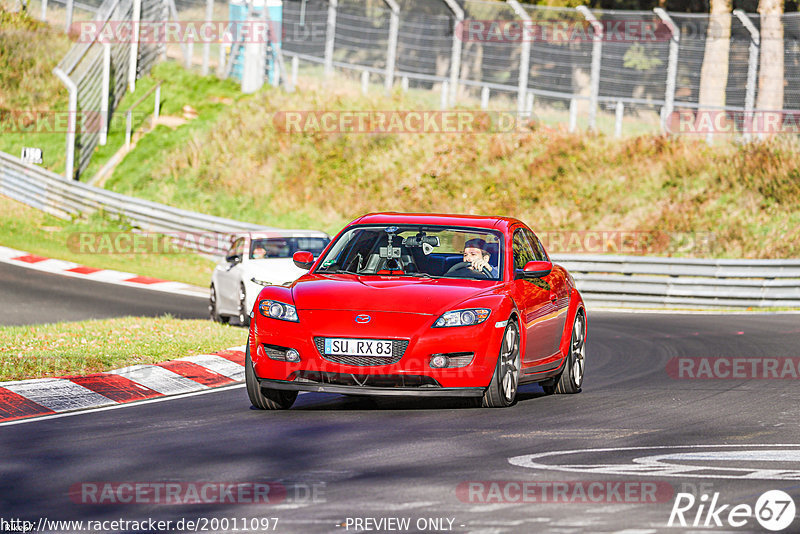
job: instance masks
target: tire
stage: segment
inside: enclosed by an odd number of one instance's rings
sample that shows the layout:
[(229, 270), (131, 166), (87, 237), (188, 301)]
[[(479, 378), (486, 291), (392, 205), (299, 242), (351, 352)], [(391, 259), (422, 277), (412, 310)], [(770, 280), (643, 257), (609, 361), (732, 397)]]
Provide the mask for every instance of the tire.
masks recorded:
[(516, 400), (516, 396), (519, 383), (519, 376), (521, 367), (519, 339), (519, 329), (516, 323), (511, 318), (503, 334), (503, 340), (492, 380), (481, 401), (481, 406), (487, 408), (498, 408), (512, 406)]
[(540, 383), (546, 394), (572, 394), (580, 392), (584, 377), (585, 361), (585, 352), (586, 322), (583, 314), (580, 310), (576, 315), (573, 325), (570, 344), (570, 350), (566, 360), (564, 368), (559, 376), (555, 378), (547, 385)]
[(246, 290), (244, 284), (240, 284), (239, 296), (238, 323), (243, 326), (249, 326), (250, 321), (249, 312), (246, 305)]
[(210, 285), (209, 306), (208, 305), (209, 312), (209, 316), (212, 321), (220, 323), (228, 323), (230, 318), (221, 316), (218, 312), (216, 290), (214, 285)]
[(245, 374), (247, 391), (251, 404), (256, 408), (262, 410), (272, 410), (289, 409), (295, 401), (298, 394), (298, 391), (292, 391), (274, 390), (261, 388), (256, 377), (250, 355), (249, 342), (246, 349)]

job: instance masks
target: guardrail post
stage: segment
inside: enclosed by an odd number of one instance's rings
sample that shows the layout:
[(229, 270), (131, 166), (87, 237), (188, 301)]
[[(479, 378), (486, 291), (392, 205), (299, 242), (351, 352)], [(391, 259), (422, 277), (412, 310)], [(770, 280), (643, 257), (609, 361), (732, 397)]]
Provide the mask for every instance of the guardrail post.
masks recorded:
[(461, 42), (462, 38), (459, 34), (459, 28), (463, 33), (463, 27), (465, 15), (463, 10), (455, 0), (444, 0), (447, 5), (453, 13), (455, 17), (453, 28), (453, 38), (451, 50), (450, 80), (449, 87), (450, 94), (449, 101), (451, 105), (455, 103), (458, 89), (458, 82), (460, 74), (461, 58)]
[(46, 22), (47, 12), (47, 6), (48, 0), (42, 0), (41, 7), (41, 20)]
[(299, 59), (297, 56), (293, 56), (291, 62), (291, 74), (292, 86), (296, 88), (298, 78), (299, 70)]
[(125, 146), (126, 150), (130, 150), (132, 131), (132, 111), (128, 110), (126, 113), (126, 127), (125, 142)]
[(141, 0), (133, 0), (133, 7), (132, 20), (133, 24), (132, 33), (132, 38), (130, 48), (130, 54), (128, 80), (129, 91), (134, 93), (135, 89), (138, 54), (138, 47), (141, 11)]
[(521, 114), (525, 112), (527, 102), (526, 97), (527, 87), (529, 76), (531, 41), (525, 36), (530, 34), (525, 31), (525, 26), (530, 26), (532, 22), (530, 15), (521, 6), (517, 0), (506, 0), (523, 23), (521, 50), (519, 71), (517, 103), (518, 113)]
[(535, 97), (534, 93), (527, 93), (527, 100), (525, 110), (525, 112), (529, 118), (533, 118), (533, 110), (535, 102)]
[(330, 77), (333, 72), (333, 57), (337, 14), (338, 0), (329, 0), (326, 36), (324, 56), (324, 73), (325, 77)]
[(442, 82), (441, 88), (440, 107), (442, 109), (447, 109), (448, 107), (449, 82), (446, 80)]
[(69, 93), (68, 114), (68, 129), (66, 139), (66, 152), (65, 177), (69, 180), (74, 179), (74, 165), (75, 143), (77, 127), (77, 86), (60, 68), (56, 67), (53, 71), (56, 76), (64, 83), (67, 88)]
[(622, 101), (618, 101), (616, 105), (615, 114), (615, 137), (619, 138), (622, 134), (622, 129), (624, 113), (624, 105)]
[(592, 57), (590, 82), (591, 86), (590, 93), (590, 101), (588, 126), (590, 130), (596, 129), (596, 117), (598, 105), (600, 73), (602, 54), (602, 45), (604, 34), (602, 25), (586, 6), (579, 6), (575, 9), (581, 13), (584, 17), (592, 26), (594, 30), (593, 39)]
[(395, 0), (383, 0), (391, 8), (389, 31), (389, 36), (387, 48), (387, 53), (386, 72), (384, 80), (384, 87), (387, 92), (391, 91), (394, 81), (394, 74), (396, 62), (396, 56), (399, 28), (399, 18), (400, 10), (399, 6)]
[(101, 108), (101, 130), (99, 138), (99, 144), (104, 146), (107, 142), (109, 115), (110, 83), (111, 53), (111, 45), (107, 42), (103, 42), (103, 58), (102, 73), (101, 96), (100, 102)]
[(369, 72), (365, 70), (362, 70), (360, 78), (361, 78), (361, 89), (362, 95), (366, 95), (368, 93), (369, 79)]
[(577, 122), (577, 99), (573, 97), (570, 101), (569, 110), (569, 124), (568, 131), (571, 133), (576, 130)]
[[(202, 76), (207, 76), (209, 72), (210, 46), (210, 39), (205, 38), (203, 47), (203, 51), (201, 71)], [(211, 24), (213, 18), (214, 0), (206, 0), (206, 6), (205, 17), (206, 23)]]
[(677, 69), (678, 56), (679, 52), (680, 32), (667, 12), (661, 8), (654, 8), (655, 13), (668, 28), (671, 34), (669, 49), (666, 86), (665, 91), (665, 103), (661, 119), (662, 131), (666, 131), (666, 124), (673, 112), (676, 87)]
[(745, 140), (751, 140), (751, 135), (756, 87), (760, 45), (760, 33), (746, 14), (741, 9), (737, 9), (732, 12), (749, 32), (751, 38), (749, 48), (747, 79), (745, 102), (744, 123), (743, 128), (744, 132), (743, 136)]
[(409, 87), (409, 79), (406, 75), (401, 78), (401, 88), (404, 93), (408, 91)]
[(488, 108), (490, 96), (490, 91), (489, 87), (485, 86), (481, 90), (481, 110), (485, 110)]
[(65, 8), (66, 9), (65, 18), (65, 32), (69, 33), (72, 23), (74, 7), (74, 0), (67, 0)]

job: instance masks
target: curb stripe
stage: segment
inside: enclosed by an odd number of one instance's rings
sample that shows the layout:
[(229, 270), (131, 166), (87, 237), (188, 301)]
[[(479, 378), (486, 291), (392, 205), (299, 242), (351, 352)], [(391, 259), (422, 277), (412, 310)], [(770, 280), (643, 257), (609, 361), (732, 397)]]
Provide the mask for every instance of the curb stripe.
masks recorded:
[(103, 269), (93, 268), (81, 265), (77, 267), (66, 269), (66, 271), (79, 274), (83, 274), (88, 275), (99, 271)]
[(235, 381), (240, 381), (244, 380), (244, 372), (243, 365), (238, 364), (217, 355), (199, 355), (177, 359), (180, 361), (186, 361), (212, 370)]
[(47, 260), (49, 258), (34, 255), (32, 254), (28, 254), (12, 258), (12, 260), (19, 261), (27, 263), (36, 263)]
[(221, 351), (216, 353), (216, 355), (228, 360), (239, 365), (244, 366), (245, 362), (245, 348), (241, 346), (241, 350), (236, 349), (232, 349)]
[(161, 394), (168, 395), (188, 392), (206, 388), (207, 387), (166, 369), (155, 365), (138, 365), (124, 368), (109, 372), (108, 374), (116, 374), (143, 385)]
[(194, 363), (185, 361), (172, 361), (164, 363), (158, 365), (164, 368), (191, 380), (210, 387), (228, 384), (234, 382), (231, 379), (214, 371), (200, 366)]
[(47, 378), (24, 381), (6, 385), (5, 388), (56, 412), (60, 412), (108, 405), (115, 403), (110, 399), (69, 380), (57, 378)]
[(123, 281), (131, 283), (148, 284), (164, 283), (168, 281), (160, 279), (144, 276), (135, 276), (124, 280)]
[(96, 374), (83, 377), (68, 377), (69, 380), (106, 397), (116, 402), (129, 402), (146, 399), (159, 396), (158, 392), (134, 382), (120, 375), (108, 374)]
[(5, 388), (0, 388), (0, 420), (4, 421), (9, 420), (13, 420), (48, 414), (54, 414), (55, 412), (28, 399), (23, 396), (16, 393)]

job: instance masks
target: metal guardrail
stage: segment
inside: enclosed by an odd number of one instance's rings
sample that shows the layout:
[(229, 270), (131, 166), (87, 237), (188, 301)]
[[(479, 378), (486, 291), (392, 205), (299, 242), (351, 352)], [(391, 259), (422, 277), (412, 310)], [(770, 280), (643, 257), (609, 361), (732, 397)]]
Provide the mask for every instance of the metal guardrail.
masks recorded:
[[(780, 260), (715, 260), (593, 255), (556, 255), (552, 258), (570, 271), (589, 306), (709, 308), (724, 307), (735, 308), (800, 307), (800, 259)], [(68, 219), (78, 214), (100, 210), (123, 218), (141, 230), (156, 232), (214, 233), (228, 235), (241, 232), (270, 230), (268, 227), (197, 213), (127, 196), (66, 179), (48, 170), (27, 163), (0, 151), (0, 193), (55, 216)]]
[[(0, 193), (40, 210), (63, 219), (69, 219), (79, 214), (99, 211), (118, 216), (140, 230), (154, 232), (211, 233), (226, 235), (242, 232), (270, 230), (269, 227), (198, 213), (128, 196), (67, 179), (50, 171), (25, 163), (13, 156), (0, 151)], [(217, 249), (216, 254), (223, 254), (225, 250)]]
[(800, 307), (800, 259), (777, 260), (703, 259), (663, 258), (628, 256), (569, 255), (553, 255), (553, 260), (569, 270), (587, 303), (599, 306), (702, 308), (717, 307), (744, 308)]

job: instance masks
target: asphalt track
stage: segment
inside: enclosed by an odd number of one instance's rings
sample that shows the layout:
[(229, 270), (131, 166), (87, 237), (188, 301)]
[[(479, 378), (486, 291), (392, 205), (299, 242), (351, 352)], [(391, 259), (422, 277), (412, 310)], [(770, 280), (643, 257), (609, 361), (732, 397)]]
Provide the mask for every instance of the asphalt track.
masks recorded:
[(127, 316), (156, 316), (168, 314), (185, 319), (204, 318), (208, 316), (206, 299), (127, 287), (48, 273), (0, 262), (0, 325), (26, 325)]
[[(392, 532), (397, 523), (367, 523), (363, 520), (409, 519), (411, 531), (490, 532), (768, 532), (751, 517), (743, 527), (666, 527), (677, 492), (718, 494), (719, 504), (754, 503), (763, 491), (782, 488), (800, 505), (800, 463), (796, 445), (800, 440), (800, 389), (798, 380), (714, 379), (694, 380), (671, 378), (666, 369), (672, 357), (797, 358), (800, 341), (800, 315), (683, 315), (592, 312), (590, 308), (586, 382), (581, 394), (545, 396), (537, 386), (525, 386), (518, 403), (509, 409), (472, 409), (457, 400), (372, 399), (313, 393), (302, 394), (291, 411), (263, 412), (252, 410), (242, 387), (164, 401), (0, 427), (0, 508), (3, 519), (48, 520), (170, 520), (205, 519), (205, 531), (267, 532), (242, 528), (244, 520), (279, 518), (275, 532), (354, 532), (357, 519), (366, 532)], [(287, 499), (271, 503), (171, 504), (136, 503), (92, 504), (81, 501), (82, 483), (208, 483), (276, 483), (287, 490)], [(659, 502), (620, 502), (612, 489), (598, 502), (588, 502), (572, 491), (558, 502), (516, 502), (517, 493), (486, 504), (458, 490), (470, 481), (551, 482), (574, 482), (570, 488), (588, 488), (591, 481), (649, 483), (659, 486)], [(672, 471), (647, 464), (651, 456), (678, 453)], [(529, 455), (591, 448), (608, 450), (531, 459)], [(90, 312), (98, 293), (78, 305)], [(800, 513), (791, 526), (782, 532), (800, 532)], [(679, 446), (680, 448), (621, 450), (625, 448)], [(684, 515), (691, 526), (697, 505)], [(682, 448), (691, 445), (721, 445), (725, 447)], [(689, 465), (698, 470), (684, 472), (679, 467)]]

